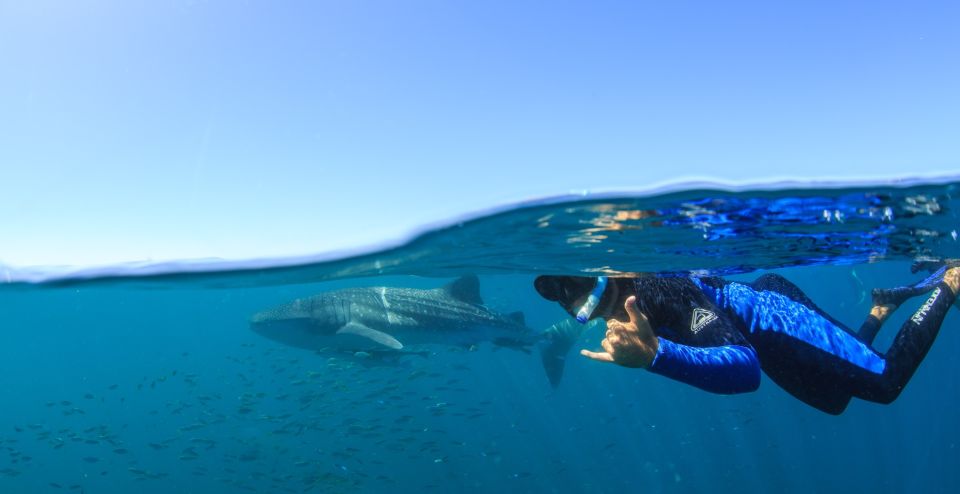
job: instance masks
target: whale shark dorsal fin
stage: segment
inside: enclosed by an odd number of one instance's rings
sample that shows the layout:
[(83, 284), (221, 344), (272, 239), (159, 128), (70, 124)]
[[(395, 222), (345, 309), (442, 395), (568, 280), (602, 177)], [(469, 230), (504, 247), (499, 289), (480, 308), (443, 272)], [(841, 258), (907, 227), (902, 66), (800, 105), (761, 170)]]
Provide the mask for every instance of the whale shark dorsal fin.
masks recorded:
[(462, 301), (478, 305), (483, 305), (483, 301), (480, 295), (479, 288), (479, 281), (477, 275), (465, 275), (450, 283), (442, 288), (452, 297)]
[(518, 311), (507, 314), (506, 317), (520, 325), (525, 325), (525, 317), (523, 311)]
[(339, 329), (336, 334), (349, 334), (359, 336), (370, 340), (376, 343), (395, 350), (401, 350), (403, 347), (402, 343), (387, 333), (370, 328), (362, 324), (354, 322), (350, 322)]

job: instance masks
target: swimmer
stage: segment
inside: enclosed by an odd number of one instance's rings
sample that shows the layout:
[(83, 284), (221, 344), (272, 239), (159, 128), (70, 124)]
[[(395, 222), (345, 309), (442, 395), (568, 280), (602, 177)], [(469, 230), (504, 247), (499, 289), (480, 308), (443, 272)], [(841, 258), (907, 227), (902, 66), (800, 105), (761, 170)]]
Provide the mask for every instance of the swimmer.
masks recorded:
[[(751, 392), (759, 387), (761, 370), (791, 395), (820, 410), (834, 415), (843, 413), (852, 397), (885, 404), (893, 402), (901, 393), (934, 342), (944, 318), (960, 289), (960, 264), (954, 261), (940, 264), (931, 276), (913, 286), (873, 291), (873, 307), (858, 332), (854, 332), (816, 306), (797, 286), (777, 274), (766, 274), (751, 283), (732, 282), (718, 277), (670, 277), (651, 275), (628, 278), (604, 278), (564, 276), (539, 276), (534, 287), (544, 298), (560, 303), (568, 313), (582, 321), (604, 318), (608, 324), (601, 352), (582, 350), (581, 354), (594, 360), (645, 369), (711, 392), (725, 394)], [(927, 299), (903, 324), (888, 351), (881, 354), (871, 346), (883, 322), (907, 299), (928, 294)]]

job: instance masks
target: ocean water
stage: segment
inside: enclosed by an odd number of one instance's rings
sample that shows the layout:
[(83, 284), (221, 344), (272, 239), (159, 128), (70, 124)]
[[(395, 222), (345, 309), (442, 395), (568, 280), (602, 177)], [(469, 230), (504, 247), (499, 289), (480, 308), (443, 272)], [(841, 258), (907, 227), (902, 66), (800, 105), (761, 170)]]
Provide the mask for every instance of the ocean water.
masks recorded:
[[(230, 263), (175, 263), (74, 270), (0, 269), (0, 380), (4, 394), (0, 417), (0, 493), (471, 492), (960, 492), (959, 378), (955, 355), (960, 346), (960, 316), (952, 309), (934, 346), (899, 400), (887, 406), (854, 400), (844, 414), (832, 417), (795, 400), (765, 377), (757, 393), (716, 396), (647, 372), (589, 361), (571, 353), (561, 385), (551, 388), (536, 353), (492, 346), (432, 346), (426, 354), (385, 361), (339, 352), (311, 352), (261, 338), (248, 327), (252, 313), (319, 292), (359, 286), (437, 287), (462, 274), (478, 274), (485, 306), (500, 312), (523, 311), (529, 327), (539, 330), (569, 316), (534, 292), (531, 281), (539, 274), (715, 273), (746, 281), (776, 271), (799, 285), (819, 306), (854, 328), (870, 309), (870, 288), (903, 285), (922, 278), (909, 269), (916, 257), (958, 257), (956, 182), (730, 191), (696, 187), (643, 196), (616, 194), (539, 201), (452, 221), (385, 248), (308, 259)], [(885, 351), (901, 322), (920, 306), (919, 298), (902, 307), (881, 333), (875, 347)], [(596, 348), (603, 335), (591, 329), (575, 348)]]

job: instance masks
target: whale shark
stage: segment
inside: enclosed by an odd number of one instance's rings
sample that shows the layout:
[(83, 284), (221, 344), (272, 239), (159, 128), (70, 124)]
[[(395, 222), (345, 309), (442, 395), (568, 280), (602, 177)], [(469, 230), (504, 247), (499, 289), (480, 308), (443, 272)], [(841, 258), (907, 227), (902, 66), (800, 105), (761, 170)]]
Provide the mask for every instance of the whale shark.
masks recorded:
[(522, 312), (503, 314), (486, 307), (480, 295), (478, 277), (468, 274), (440, 288), (424, 289), (379, 286), (335, 290), (291, 301), (254, 314), (251, 319), (251, 329), (261, 336), (291, 346), (316, 351), (331, 349), (365, 352), (408, 352), (427, 345), (442, 345), (468, 347), (485, 342), (526, 351), (535, 346), (539, 348), (548, 377), (554, 386), (558, 384), (563, 368), (563, 359), (582, 331), (571, 330), (557, 331), (556, 325), (541, 332), (527, 327)]

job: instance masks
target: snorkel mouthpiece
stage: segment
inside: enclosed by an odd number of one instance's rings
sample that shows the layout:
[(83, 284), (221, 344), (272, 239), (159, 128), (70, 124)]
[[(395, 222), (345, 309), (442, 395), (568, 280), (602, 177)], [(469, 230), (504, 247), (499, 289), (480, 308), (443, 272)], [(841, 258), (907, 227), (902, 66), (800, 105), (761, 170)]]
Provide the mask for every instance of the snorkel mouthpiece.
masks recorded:
[(576, 318), (579, 323), (586, 324), (590, 317), (597, 307), (605, 289), (608, 281), (607, 276), (601, 276), (597, 278), (596, 285), (590, 294), (587, 300), (578, 311)]

